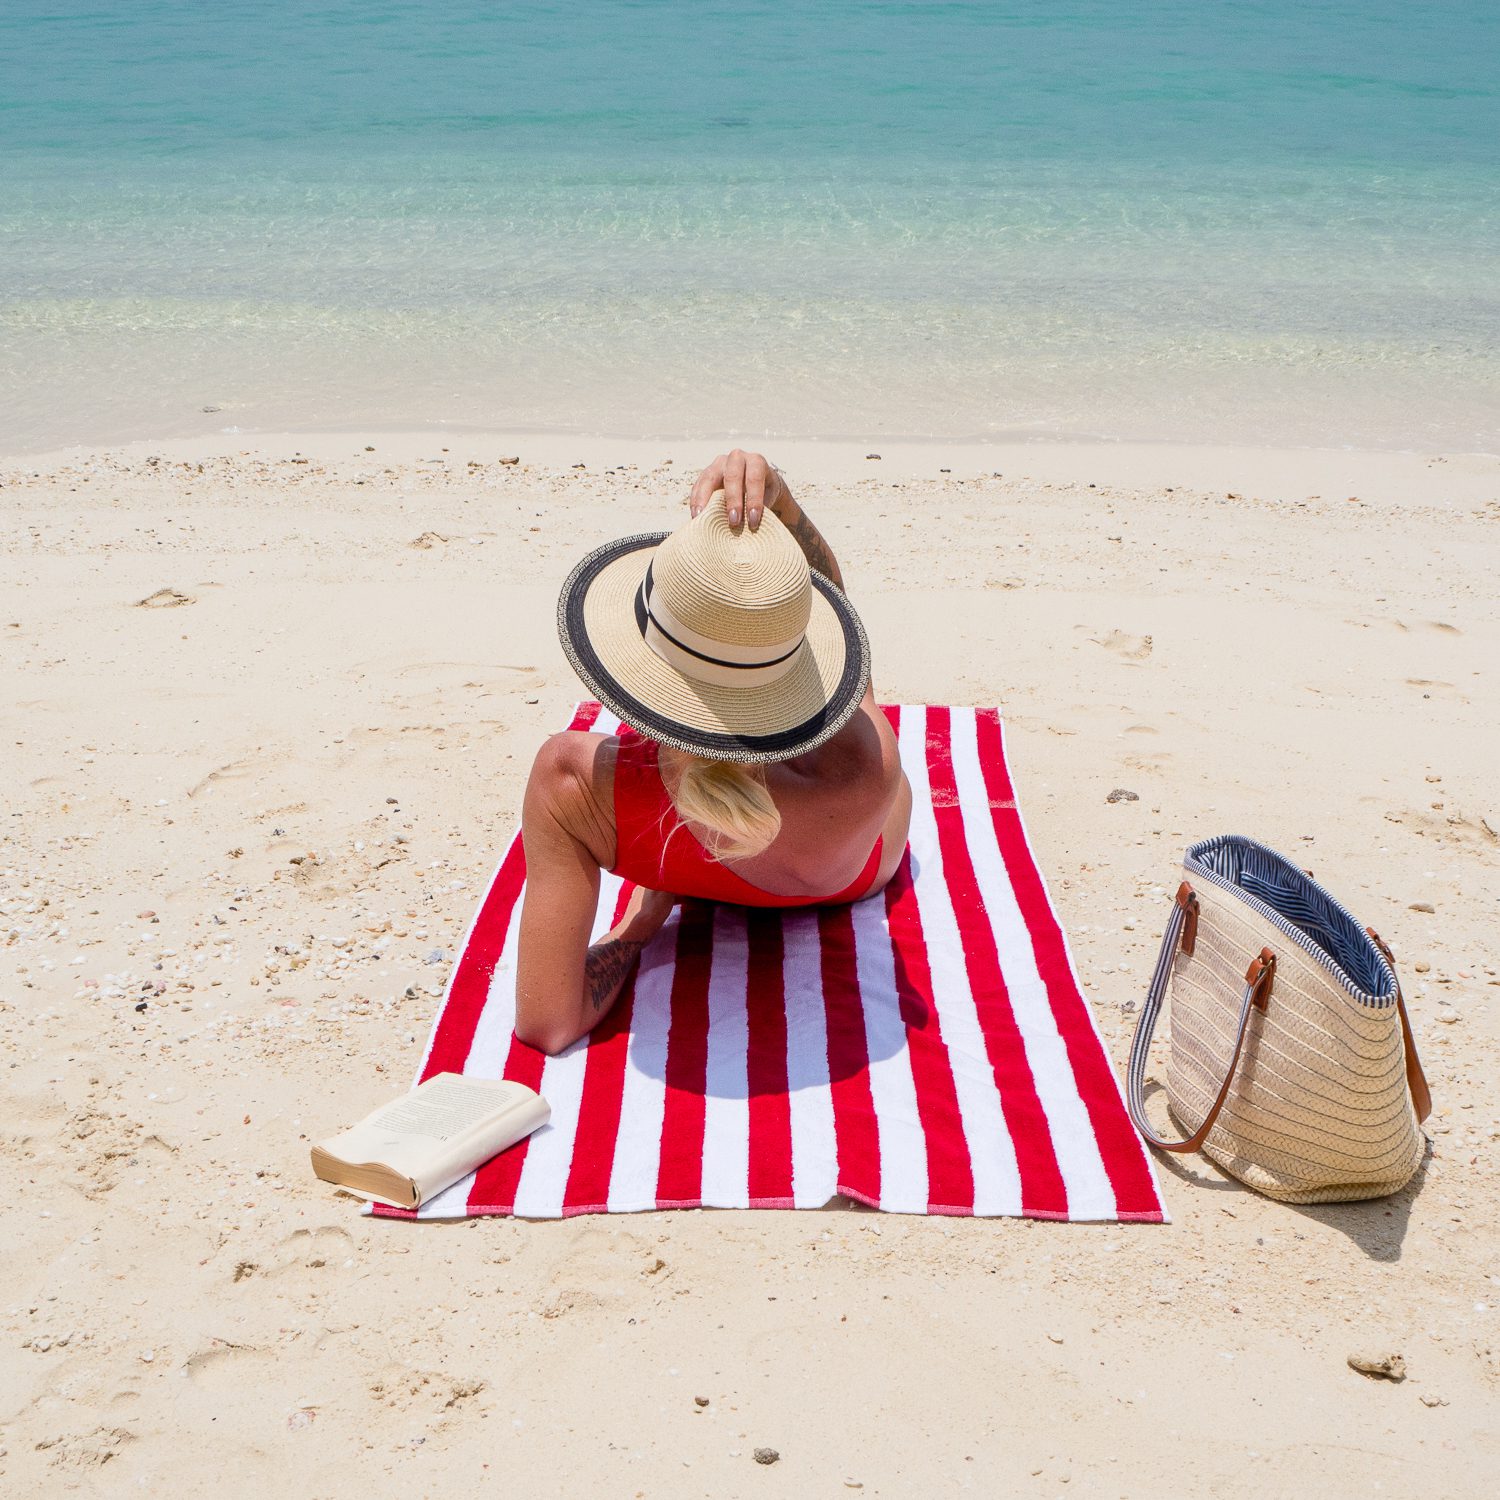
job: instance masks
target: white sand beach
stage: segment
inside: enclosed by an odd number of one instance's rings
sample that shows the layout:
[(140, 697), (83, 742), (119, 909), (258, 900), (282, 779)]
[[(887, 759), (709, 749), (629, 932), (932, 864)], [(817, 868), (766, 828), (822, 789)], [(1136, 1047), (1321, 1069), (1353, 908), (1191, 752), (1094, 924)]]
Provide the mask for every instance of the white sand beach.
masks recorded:
[[(6, 460), (0, 660), (6, 716), (0, 898), (5, 1293), (0, 1303), (0, 1486), (13, 1495), (110, 1494), (801, 1496), (1487, 1493), (1500, 1457), (1500, 1246), (1495, 1179), (1500, 798), (1495, 777), (1500, 461), (1460, 455), (1075, 447), (781, 445), (771, 451), (834, 546), (870, 631), (882, 699), (1002, 705), (1022, 806), (1112, 1060), (1121, 1067), (1185, 844), (1217, 831), (1251, 833), (1303, 862), (1394, 945), (1436, 1098), (1430, 1159), (1411, 1188), (1386, 1202), (1298, 1210), (1261, 1199), (1193, 1157), (1159, 1167), (1174, 1222), (1164, 1227), (902, 1218), (836, 1205), (823, 1212), (708, 1212), (419, 1226), (370, 1220), (309, 1174), (307, 1146), (408, 1085), (463, 930), (516, 815), (530, 756), (579, 695), (553, 631), (553, 598), (572, 560), (606, 537), (671, 525), (708, 445), (377, 433), (205, 440)], [(1401, 1384), (1355, 1374), (1348, 1355), (1402, 1353)]]

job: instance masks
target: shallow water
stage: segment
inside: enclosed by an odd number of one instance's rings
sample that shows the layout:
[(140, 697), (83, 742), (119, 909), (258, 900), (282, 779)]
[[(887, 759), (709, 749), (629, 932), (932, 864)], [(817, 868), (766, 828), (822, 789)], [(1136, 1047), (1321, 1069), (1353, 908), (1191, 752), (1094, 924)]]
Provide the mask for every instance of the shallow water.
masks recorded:
[(794, 6), (577, 0), (567, 4), (190, 4), (185, 0), (14, 0), (0, 11), (0, 438), (4, 448), (250, 427), (445, 424), (649, 434), (1071, 436), (1497, 449), (1500, 441), (1500, 15), (1490, 5), (1087, 3), (978, 4), (824, 0)]

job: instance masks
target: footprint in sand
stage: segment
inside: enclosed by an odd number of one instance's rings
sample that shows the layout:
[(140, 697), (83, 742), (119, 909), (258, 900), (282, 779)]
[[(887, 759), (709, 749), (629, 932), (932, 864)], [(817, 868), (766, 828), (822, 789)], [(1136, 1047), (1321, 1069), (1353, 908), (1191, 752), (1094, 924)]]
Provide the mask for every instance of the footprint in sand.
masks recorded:
[(298, 1229), (281, 1241), (279, 1256), (271, 1274), (282, 1275), (293, 1272), (322, 1269), (331, 1264), (339, 1264), (347, 1257), (354, 1244), (352, 1236), (340, 1226), (327, 1225), (309, 1229)]
[(444, 661), (412, 662), (393, 670), (362, 663), (352, 674), (359, 681), (369, 672), (377, 670), (386, 681), (399, 685), (400, 690), (389, 694), (384, 701), (390, 708), (425, 711), (444, 710), (457, 701), (467, 702), (533, 691), (545, 686), (545, 678), (532, 665), (499, 663)]
[(414, 1370), (409, 1368), (393, 1365), (369, 1384), (368, 1392), (373, 1401), (402, 1411), (420, 1408), (437, 1414), (452, 1411), (481, 1393), (488, 1384), (483, 1378), (455, 1378), (439, 1372)]
[(101, 1426), (86, 1434), (65, 1434), (44, 1438), (36, 1443), (37, 1450), (48, 1454), (49, 1463), (54, 1466), (86, 1469), (99, 1467), (117, 1457), (122, 1448), (135, 1440), (135, 1435), (126, 1429)]
[(229, 1390), (239, 1385), (246, 1377), (248, 1367), (275, 1360), (271, 1352), (258, 1346), (211, 1336), (189, 1355), (182, 1365), (182, 1373), (196, 1385), (208, 1385)]
[(1149, 635), (1133, 635), (1117, 629), (1111, 631), (1103, 637), (1089, 637), (1093, 641), (1124, 660), (1140, 663), (1151, 656), (1153, 648), (1153, 637)]
[(194, 784), (187, 792), (187, 798), (193, 798), (209, 787), (226, 780), (247, 778), (252, 775), (255, 762), (247, 757), (226, 763), (210, 771)]
[(1421, 690), (1423, 698), (1432, 698), (1457, 699), (1461, 701), (1467, 701), (1454, 685), (1446, 681), (1423, 679), (1406, 679), (1406, 685)]
[(564, 1251), (549, 1268), (549, 1285), (553, 1288), (587, 1285), (624, 1287), (635, 1279), (639, 1263), (646, 1258), (651, 1248), (649, 1242), (631, 1231), (600, 1225), (589, 1225), (575, 1233)]

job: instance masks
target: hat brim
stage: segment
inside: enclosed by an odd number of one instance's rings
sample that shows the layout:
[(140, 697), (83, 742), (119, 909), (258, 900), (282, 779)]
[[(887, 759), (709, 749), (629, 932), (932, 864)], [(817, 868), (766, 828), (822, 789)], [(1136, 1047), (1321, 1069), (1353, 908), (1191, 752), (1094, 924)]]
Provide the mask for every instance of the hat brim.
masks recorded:
[(655, 741), (698, 755), (748, 764), (784, 760), (817, 747), (839, 731), (853, 717), (871, 676), (869, 647), (861, 622), (843, 592), (814, 570), (811, 614), (805, 638), (791, 669), (775, 681), (752, 687), (723, 687), (690, 678), (657, 655), (647, 643), (639, 617), (639, 591), (651, 550), (672, 533), (664, 531), (618, 539), (591, 552), (568, 576), (558, 602), (558, 627), (565, 654), (583, 682), (623, 722)]

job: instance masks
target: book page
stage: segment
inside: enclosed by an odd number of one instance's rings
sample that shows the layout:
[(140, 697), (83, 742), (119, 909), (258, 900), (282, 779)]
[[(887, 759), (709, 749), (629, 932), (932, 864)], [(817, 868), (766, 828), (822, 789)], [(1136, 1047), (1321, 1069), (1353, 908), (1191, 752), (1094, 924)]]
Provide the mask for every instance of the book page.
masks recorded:
[(510, 1107), (514, 1102), (507, 1090), (479, 1087), (443, 1075), (428, 1081), (417, 1091), (394, 1101), (371, 1115), (364, 1124), (384, 1132), (406, 1135), (417, 1135), (440, 1141), (449, 1140), (482, 1121)]
[(383, 1106), (355, 1126), (317, 1145), (317, 1149), (340, 1163), (377, 1164), (412, 1181), (422, 1202), (483, 1162), (547, 1122), (550, 1112), (546, 1102), (532, 1090), (515, 1081), (468, 1079), (446, 1072), (424, 1082), (414, 1091)]

